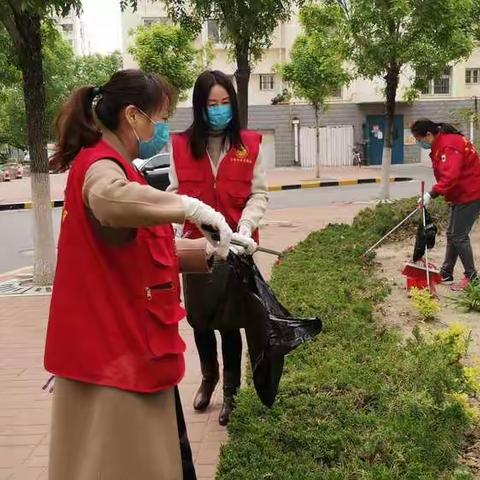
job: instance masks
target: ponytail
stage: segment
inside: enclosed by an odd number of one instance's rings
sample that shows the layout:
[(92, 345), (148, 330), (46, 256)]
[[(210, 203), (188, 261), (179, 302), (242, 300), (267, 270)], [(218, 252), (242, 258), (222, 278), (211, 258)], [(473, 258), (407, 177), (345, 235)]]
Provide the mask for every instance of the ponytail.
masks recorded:
[(421, 137), (425, 137), (429, 133), (436, 135), (439, 133), (446, 133), (450, 134), (463, 135), (459, 130), (452, 125), (448, 123), (443, 122), (437, 123), (432, 121), (428, 119), (420, 119), (415, 121), (411, 127), (412, 134)]
[(69, 99), (62, 107), (57, 117), (55, 126), (57, 138), (57, 143), (56, 150), (50, 161), (50, 168), (56, 172), (63, 172), (67, 170), (75, 157), (83, 147), (87, 147), (96, 143), (101, 137), (101, 133), (95, 124), (92, 105), (95, 97), (99, 92), (99, 87), (86, 86), (79, 88), (73, 92)]
[(165, 104), (171, 107), (175, 100), (175, 93), (170, 85), (160, 76), (156, 74), (147, 74), (139, 70), (118, 70), (105, 85), (100, 87), (87, 86), (79, 88), (73, 92), (68, 100), (62, 107), (56, 121), (57, 148), (50, 161), (50, 168), (56, 172), (62, 172), (69, 169), (73, 160), (82, 148), (92, 146), (101, 139), (102, 133), (96, 122), (111, 131), (115, 132), (119, 128), (121, 113), (126, 106), (133, 105), (150, 115), (162, 109)]
[(459, 130), (452, 125), (448, 123), (447, 123), (442, 122), (437, 124), (437, 128), (438, 128), (440, 132), (446, 133), (450, 134), (463, 135)]

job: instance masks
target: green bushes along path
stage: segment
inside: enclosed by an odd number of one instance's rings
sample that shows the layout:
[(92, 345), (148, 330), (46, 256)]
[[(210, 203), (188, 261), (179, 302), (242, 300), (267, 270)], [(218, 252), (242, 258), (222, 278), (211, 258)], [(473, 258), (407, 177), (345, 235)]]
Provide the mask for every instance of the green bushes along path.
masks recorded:
[[(472, 374), (462, 367), (460, 360), (465, 350), (465, 334), (460, 330), (446, 331), (434, 337), (423, 338), (418, 331), (408, 342), (372, 316), (374, 305), (385, 299), (389, 288), (375, 273), (373, 263), (362, 259), (361, 254), (415, 207), (414, 201), (402, 201), (361, 212), (352, 226), (332, 225), (311, 235), (293, 251), (287, 254), (275, 271), (271, 283), (281, 300), (293, 313), (308, 316), (318, 315), (325, 321), (325, 329), (315, 342), (302, 346), (288, 357), (277, 402), (270, 411), (263, 407), (250, 386), (242, 390), (230, 429), (230, 442), (223, 448), (217, 479), (222, 480), (272, 480), (425, 479), (472, 478), (456, 461), (463, 439), (473, 423), (473, 414), (467, 401), (474, 389)], [(437, 201), (432, 215), (443, 224), (446, 217), (446, 205)]]

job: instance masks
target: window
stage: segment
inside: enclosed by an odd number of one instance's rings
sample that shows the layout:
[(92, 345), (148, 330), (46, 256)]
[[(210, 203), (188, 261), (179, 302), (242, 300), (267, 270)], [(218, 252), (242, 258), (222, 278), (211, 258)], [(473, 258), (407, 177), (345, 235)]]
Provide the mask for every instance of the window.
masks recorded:
[(274, 79), (274, 75), (272, 74), (261, 74), (260, 77), (260, 90), (265, 91), (269, 91), (274, 90), (274, 86), (275, 84)]
[(72, 32), (73, 30), (73, 24), (69, 23), (67, 24), (62, 24), (61, 26), (64, 32)]
[(480, 68), (467, 68), (466, 71), (466, 76), (465, 78), (466, 84), (479, 84), (480, 82)]
[(332, 98), (341, 99), (342, 97), (342, 89), (343, 88), (339, 87), (329, 96)]
[(442, 75), (439, 77), (429, 81), (427, 87), (422, 90), (422, 94), (427, 95), (450, 95), (451, 91), (451, 74), (452, 70), (451, 67), (447, 67)]
[(167, 24), (168, 24), (169, 20), (168, 17), (145, 17), (142, 19), (143, 21), (144, 26), (149, 26), (156, 23)]
[(218, 20), (211, 19), (207, 21), (207, 31), (208, 39), (211, 41), (215, 43), (219, 43), (220, 41), (220, 37)]

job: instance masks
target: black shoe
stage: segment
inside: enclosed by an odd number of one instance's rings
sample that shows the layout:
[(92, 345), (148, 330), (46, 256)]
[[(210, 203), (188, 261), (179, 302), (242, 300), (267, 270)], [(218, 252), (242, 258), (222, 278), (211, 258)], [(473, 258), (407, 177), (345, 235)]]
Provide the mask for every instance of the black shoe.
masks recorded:
[(442, 284), (447, 285), (451, 285), (454, 283), (454, 279), (453, 275), (445, 274), (442, 273)]
[(216, 386), (219, 380), (219, 369), (218, 362), (216, 361), (209, 363), (201, 363), (202, 381), (200, 386), (195, 396), (193, 404), (195, 410), (200, 411), (204, 411), (209, 405)]

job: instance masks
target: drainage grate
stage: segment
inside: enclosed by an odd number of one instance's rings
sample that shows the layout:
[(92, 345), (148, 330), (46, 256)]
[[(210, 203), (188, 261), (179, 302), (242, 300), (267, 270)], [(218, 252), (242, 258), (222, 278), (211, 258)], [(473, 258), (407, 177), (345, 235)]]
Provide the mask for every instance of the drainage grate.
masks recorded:
[(52, 291), (52, 286), (34, 286), (31, 279), (26, 280), (24, 279), (14, 279), (0, 283), (0, 297), (5, 296), (31, 296), (50, 295)]

